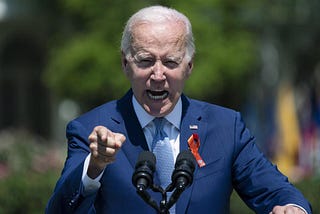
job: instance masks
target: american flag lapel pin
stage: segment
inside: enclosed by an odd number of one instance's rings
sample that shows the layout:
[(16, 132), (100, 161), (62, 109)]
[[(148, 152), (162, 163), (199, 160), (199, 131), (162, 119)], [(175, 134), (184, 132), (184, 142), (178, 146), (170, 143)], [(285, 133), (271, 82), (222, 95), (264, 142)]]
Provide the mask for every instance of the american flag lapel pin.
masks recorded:
[(197, 130), (198, 128), (198, 126), (196, 125), (189, 125), (189, 128), (192, 130)]

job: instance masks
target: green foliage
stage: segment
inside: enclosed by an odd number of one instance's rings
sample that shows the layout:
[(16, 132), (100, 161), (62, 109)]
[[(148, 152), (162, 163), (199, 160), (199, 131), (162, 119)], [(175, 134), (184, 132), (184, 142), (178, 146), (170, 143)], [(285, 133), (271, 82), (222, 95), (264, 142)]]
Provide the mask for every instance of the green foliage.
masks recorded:
[[(44, 79), (52, 90), (61, 97), (68, 97), (76, 100), (85, 105), (91, 105), (100, 103), (106, 100), (117, 98), (130, 87), (121, 70), (119, 49), (122, 30), (128, 18), (139, 9), (146, 6), (158, 4), (175, 8), (188, 16), (192, 23), (197, 47), (194, 64), (194, 71), (186, 86), (186, 93), (193, 97), (210, 101), (216, 101), (219, 96), (229, 100), (228, 102), (239, 103), (243, 101), (242, 97), (247, 93), (248, 89), (255, 81), (254, 77), (261, 78), (257, 72), (272, 66), (272, 71), (264, 70), (264, 72), (279, 72), (279, 78), (289, 78), (293, 76), (299, 82), (310, 76), (306, 72), (313, 73), (318, 62), (319, 49), (317, 45), (320, 32), (320, 28), (318, 24), (320, 3), (315, 0), (310, 1), (290, 0), (270, 2), (265, 0), (261, 1), (245, 0), (240, 3), (236, 1), (206, 0), (199, 2), (195, 0), (154, 0), (150, 1), (140, 0), (135, 1), (117, 0), (99, 0), (95, 1), (77, 0), (64, 1), (58, 0), (56, 8), (58, 13), (55, 26), (59, 26), (52, 36), (50, 46), (50, 56)], [(274, 48), (276, 55), (276, 62), (262, 56), (267, 47)], [(269, 79), (262, 80), (267, 84)], [(265, 86), (257, 83), (260, 88)]]
[(313, 213), (320, 213), (320, 203), (319, 205), (320, 197), (320, 193), (319, 195), (320, 189), (320, 177), (318, 176), (314, 176), (316, 177), (311, 177), (300, 182), (296, 184), (296, 186), (304, 195), (307, 198), (311, 205), (313, 210)]
[(187, 82), (186, 91), (192, 96), (200, 99), (211, 100), (215, 97), (224, 93), (224, 91), (236, 91), (241, 93), (246, 91), (246, 85), (242, 84), (246, 77), (252, 73), (257, 60), (257, 49), (256, 36), (249, 28), (243, 18), (243, 13), (250, 13), (250, 11), (246, 11), (245, 7), (246, 3), (240, 4), (236, 2), (215, 0), (217, 1), (206, 1), (196, 5), (196, 1), (188, 1), (191, 5), (180, 4), (176, 6), (181, 9), (191, 20), (196, 41), (197, 51), (196, 50), (194, 71), (189, 82)]
[(253, 214), (254, 212), (250, 209), (246, 205), (241, 199), (238, 194), (234, 191), (231, 196), (230, 205), (230, 214)]
[(113, 96), (120, 96), (129, 87), (124, 87), (126, 79), (120, 69), (120, 60), (118, 57), (119, 53), (107, 43), (93, 36), (82, 36), (71, 41), (62, 48), (55, 50), (52, 60), (45, 77), (49, 86), (60, 95), (73, 98), (79, 100), (83, 99), (92, 101), (94, 99), (98, 99), (101, 97), (105, 97), (109, 98)]
[[(44, 77), (50, 88), (61, 97), (68, 97), (86, 104), (103, 100), (117, 98), (130, 87), (121, 70), (119, 45), (123, 28), (128, 17), (141, 8), (153, 4), (161, 4), (176, 8), (187, 15), (193, 24), (197, 49), (195, 59), (194, 73), (186, 86), (186, 91), (188, 95), (202, 99), (209, 99), (223, 92), (226, 88), (239, 90), (237, 83), (252, 72), (256, 54), (254, 34), (249, 32), (241, 18), (243, 7), (239, 7), (237, 2), (211, 1), (205, 1), (201, 4), (191, 0), (187, 1), (98, 1), (73, 0), (69, 1), (60, 1), (63, 17), (60, 30), (53, 36), (52, 49), (47, 70)], [(240, 86), (245, 91), (245, 85)]]
[(18, 214), (22, 213), (29, 214), (40, 214), (44, 213), (45, 207), (51, 194), (52, 194), (53, 188), (58, 178), (59, 174), (57, 171), (49, 171), (44, 173), (35, 172), (23, 173), (16, 173), (11, 175), (5, 179), (0, 180), (0, 213), (13, 214)]
[(65, 158), (62, 150), (58, 149), (51, 143), (40, 137), (33, 135), (26, 131), (22, 130), (1, 130), (0, 135), (0, 213), (13, 214), (23, 213), (30, 214), (44, 213), (45, 206), (53, 190), (53, 188), (59, 176)]

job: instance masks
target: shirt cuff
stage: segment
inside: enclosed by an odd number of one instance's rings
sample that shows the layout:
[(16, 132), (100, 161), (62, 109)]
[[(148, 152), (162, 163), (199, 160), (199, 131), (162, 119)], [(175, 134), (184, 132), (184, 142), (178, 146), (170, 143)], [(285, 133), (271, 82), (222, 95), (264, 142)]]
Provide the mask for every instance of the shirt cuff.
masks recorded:
[(308, 212), (302, 207), (296, 204), (290, 204), (292, 203), (284, 205), (287, 206), (294, 206), (299, 208), (303, 211), (304, 211), (305, 214), (308, 214)]
[(93, 179), (88, 176), (87, 173), (88, 168), (91, 155), (91, 152), (86, 158), (84, 164), (82, 176), (83, 191), (83, 195), (86, 196), (92, 194), (97, 191), (100, 187), (101, 185), (100, 180), (104, 172), (104, 170), (101, 172), (97, 178)]

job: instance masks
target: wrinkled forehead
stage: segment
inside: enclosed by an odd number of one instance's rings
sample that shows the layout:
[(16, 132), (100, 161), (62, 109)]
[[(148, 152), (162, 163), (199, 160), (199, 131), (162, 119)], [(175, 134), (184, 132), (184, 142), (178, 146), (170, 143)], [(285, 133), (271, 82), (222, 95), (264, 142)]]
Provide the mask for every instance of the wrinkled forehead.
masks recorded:
[(168, 48), (175, 49), (184, 49), (186, 46), (186, 32), (184, 26), (179, 22), (160, 22), (154, 23), (138, 22), (134, 27), (132, 33), (132, 48), (136, 49), (141, 47), (146, 48), (150, 47), (151, 48), (155, 47), (157, 48), (164, 49)]

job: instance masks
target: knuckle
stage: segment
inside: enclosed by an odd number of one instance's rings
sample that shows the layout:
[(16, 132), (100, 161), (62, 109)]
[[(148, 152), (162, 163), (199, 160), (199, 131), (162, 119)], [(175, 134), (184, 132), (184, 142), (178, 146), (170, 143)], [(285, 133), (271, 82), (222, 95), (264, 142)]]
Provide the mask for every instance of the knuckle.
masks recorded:
[(98, 148), (96, 147), (98, 146), (94, 143), (91, 143), (89, 146), (91, 150), (94, 149)]

